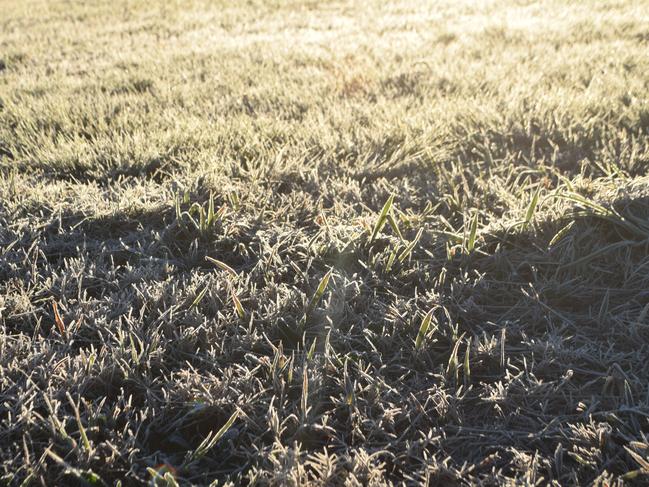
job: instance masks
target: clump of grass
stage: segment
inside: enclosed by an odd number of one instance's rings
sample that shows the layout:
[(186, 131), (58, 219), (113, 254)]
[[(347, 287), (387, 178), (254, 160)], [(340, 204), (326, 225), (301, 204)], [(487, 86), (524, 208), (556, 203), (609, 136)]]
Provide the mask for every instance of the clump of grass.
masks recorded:
[[(222, 219), (227, 210), (227, 206), (223, 205), (215, 212), (215, 203), (213, 194), (210, 194), (206, 204), (192, 203), (188, 210), (181, 210), (181, 199), (179, 195), (175, 198), (175, 211), (177, 224), (186, 229), (198, 231), (199, 234), (204, 237), (213, 232), (217, 225)], [(182, 200), (186, 205), (189, 201), (189, 196), (186, 192)]]

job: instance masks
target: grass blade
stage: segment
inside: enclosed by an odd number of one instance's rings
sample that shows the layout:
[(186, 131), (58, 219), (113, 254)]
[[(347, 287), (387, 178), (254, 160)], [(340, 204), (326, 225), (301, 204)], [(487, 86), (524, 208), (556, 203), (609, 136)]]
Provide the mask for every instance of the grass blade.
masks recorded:
[(308, 410), (308, 376), (307, 367), (305, 366), (303, 370), (303, 378), (302, 391), (301, 402), (302, 424), (306, 423), (306, 421)]
[(314, 339), (310, 348), (307, 354), (307, 359), (308, 361), (312, 360), (315, 355), (317, 340), (317, 339), (318, 338)]
[(421, 350), (424, 342), (424, 339), (426, 335), (432, 319), (433, 310), (431, 309), (425, 316), (422, 321), (416, 338), (415, 345), (415, 350)]
[(393, 265), (397, 255), (398, 247), (395, 247), (390, 254), (388, 258), (388, 260), (385, 267), (385, 272), (388, 273), (391, 271)]
[(231, 296), (236, 312), (240, 319), (246, 318), (245, 317), (245, 313), (244, 309), (233, 288), (230, 289), (231, 293)]
[(470, 362), (470, 353), (472, 341), (470, 337), (467, 342), (467, 345), (465, 353), (463, 370), (464, 382), (465, 386), (469, 385), (471, 381)]
[(215, 219), (214, 198), (211, 192), (208, 203), (207, 218), (207, 227), (211, 226)]
[(528, 206), (525, 218), (525, 225), (529, 225), (533, 218), (537, 207), (539, 198), (540, 192), (541, 187), (539, 186), (533, 196)]
[(333, 269), (330, 269), (323, 277), (320, 282), (317, 289), (310, 302), (307, 308), (307, 314), (310, 314), (317, 305), (321, 299), (328, 285)]
[(574, 226), (575, 222), (574, 220), (573, 220), (560, 229), (553, 237), (550, 241), (548, 245), (550, 247), (552, 247), (565, 237), (573, 226)]
[(400, 230), (397, 222), (394, 216), (392, 211), (390, 211), (387, 216), (387, 220), (395, 234), (398, 236), (401, 241), (401, 242), (405, 242), (405, 239), (404, 239)]
[(202, 457), (208, 453), (232, 426), (238, 417), (240, 411), (237, 409), (220, 429), (214, 435), (210, 432), (205, 439), (201, 442), (197, 448), (189, 453), (183, 465), (186, 466), (190, 463)]
[(85, 429), (81, 420), (79, 409), (77, 405), (74, 401), (70, 393), (67, 391), (66, 395), (69, 402), (74, 412), (75, 417), (81, 438), (85, 449), (88, 454), (91, 455), (93, 450), (89, 440)]
[(65, 338), (67, 338), (67, 334), (66, 329), (64, 322), (59, 313), (58, 308), (57, 302), (53, 300), (52, 305), (55, 321), (55, 323), (61, 335)]
[(398, 257), (399, 262), (403, 262), (411, 253), (417, 244), (423, 233), (423, 228), (420, 228), (417, 234), (413, 240), (407, 246)]
[(206, 285), (198, 294), (191, 304), (190, 309), (196, 307), (202, 300), (206, 294), (209, 287), (209, 285)]
[(454, 383), (457, 387), (459, 380), (459, 370), (458, 357), (459, 347), (463, 340), (464, 332), (458, 339), (455, 344), (449, 359), (446, 372), (448, 378), (452, 378), (454, 381)]
[(388, 215), (392, 207), (394, 199), (394, 195), (391, 195), (385, 203), (381, 211), (373, 229), (370, 239), (370, 243), (373, 241), (384, 226), (388, 218)]
[(226, 271), (226, 272), (235, 277), (238, 276), (237, 272), (229, 266), (223, 262), (209, 256), (206, 256), (206, 260), (214, 264), (222, 270)]
[(475, 249), (475, 245), (477, 232), (478, 217), (478, 213), (476, 212), (472, 220), (469, 235), (467, 241), (467, 250), (470, 254)]

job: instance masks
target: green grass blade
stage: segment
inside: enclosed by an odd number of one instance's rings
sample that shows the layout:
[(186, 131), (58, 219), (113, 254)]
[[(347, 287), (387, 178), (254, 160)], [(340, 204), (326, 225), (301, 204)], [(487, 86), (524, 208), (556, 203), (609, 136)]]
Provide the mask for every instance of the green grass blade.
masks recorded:
[(532, 220), (536, 211), (539, 199), (540, 191), (540, 185), (535, 192), (528, 206), (525, 218), (525, 224), (528, 225)]
[(196, 307), (202, 300), (205, 296), (208, 290), (209, 286), (210, 285), (206, 285), (199, 293), (193, 301), (190, 307), (190, 309)]
[(303, 378), (302, 389), (301, 402), (302, 424), (306, 423), (306, 420), (308, 412), (308, 383), (309, 385), (307, 367), (305, 366), (303, 370)]
[(235, 277), (238, 276), (237, 272), (229, 266), (223, 262), (209, 256), (206, 256), (206, 260), (212, 263), (218, 267), (222, 270), (226, 271), (226, 272)]
[(388, 215), (392, 207), (394, 199), (394, 195), (391, 195), (385, 203), (381, 211), (373, 229), (370, 239), (370, 242), (372, 242), (383, 228), (388, 218)]
[(417, 234), (413, 240), (413, 241), (409, 243), (399, 256), (398, 258), (399, 262), (403, 262), (410, 255), (420, 239), (423, 233), (423, 228), (420, 228)]
[(315, 355), (316, 346), (317, 342), (317, 338), (315, 339), (314, 339), (310, 348), (307, 354), (307, 360), (312, 360)]
[(385, 272), (388, 273), (390, 272), (395, 261), (397, 255), (398, 247), (395, 247), (390, 254), (388, 258), (388, 260), (385, 267)]
[(208, 227), (212, 225), (215, 219), (214, 200), (212, 193), (210, 193), (209, 202), (208, 201), (207, 221), (207, 225)]
[(175, 208), (176, 220), (179, 221), (182, 219), (182, 212), (180, 204), (180, 196), (179, 194), (175, 196)]
[(453, 379), (456, 385), (458, 384), (459, 376), (458, 358), (459, 346), (463, 340), (464, 332), (458, 339), (455, 344), (449, 359), (446, 372), (449, 379)]
[(218, 442), (232, 426), (238, 417), (239, 413), (238, 408), (230, 417), (227, 421), (214, 435), (210, 432), (204, 440), (199, 445), (196, 449), (189, 453), (185, 462), (184, 463), (185, 466), (190, 463), (202, 457), (208, 453)]
[(240, 319), (244, 319), (245, 317), (245, 311), (243, 307), (234, 290), (234, 289), (231, 288), (231, 296), (236, 312)]
[(232, 426), (238, 417), (240, 411), (237, 409), (231, 416), (227, 421), (218, 431), (214, 437), (214, 443), (218, 442), (224, 435)]
[(322, 278), (315, 293), (311, 299), (308, 306), (307, 310), (307, 314), (311, 313), (315, 308), (321, 299), (328, 285), (333, 269), (330, 269)]
[(550, 241), (548, 245), (549, 247), (553, 247), (555, 245), (566, 236), (575, 223), (575, 221), (573, 220), (560, 229), (553, 237)]
[(467, 344), (465, 352), (463, 372), (465, 386), (469, 385), (471, 381), (470, 360), (470, 352), (471, 348), (472, 340), (473, 339), (469, 338)]
[(432, 319), (433, 310), (431, 309), (425, 316), (422, 321), (416, 338), (415, 345), (415, 350), (421, 350)]
[(81, 420), (79, 409), (77, 405), (74, 401), (70, 393), (68, 391), (66, 394), (68, 400), (70, 404), (73, 409), (75, 417), (79, 431), (84, 447), (88, 453), (88, 454), (92, 454), (93, 450), (85, 429)]
[(475, 247), (477, 232), (478, 217), (478, 213), (476, 212), (472, 220), (469, 235), (467, 241), (467, 250), (469, 253), (474, 251)]
[(388, 223), (389, 223), (393, 231), (399, 238), (402, 242), (406, 242), (405, 241), (400, 230), (397, 222), (394, 216), (392, 211), (390, 211), (387, 216)]

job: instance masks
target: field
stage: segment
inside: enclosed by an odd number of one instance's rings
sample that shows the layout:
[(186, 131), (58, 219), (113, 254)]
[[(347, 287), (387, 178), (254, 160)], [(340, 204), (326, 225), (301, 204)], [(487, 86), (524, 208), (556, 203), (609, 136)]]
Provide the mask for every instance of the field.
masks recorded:
[(390, 1), (128, 1), (0, 0), (0, 485), (648, 485), (649, 476), (649, 1), (609, 0)]

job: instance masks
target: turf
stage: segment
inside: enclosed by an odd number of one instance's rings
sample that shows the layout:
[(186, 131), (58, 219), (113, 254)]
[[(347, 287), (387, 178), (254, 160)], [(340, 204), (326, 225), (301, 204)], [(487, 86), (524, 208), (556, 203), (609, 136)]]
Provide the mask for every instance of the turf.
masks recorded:
[(259, 1), (239, 2), (3, 0), (0, 18), (0, 483), (11, 485), (418, 485), (645, 485), (649, 478), (649, 80), (649, 3), (645, 1), (525, 1), (353, 2)]

